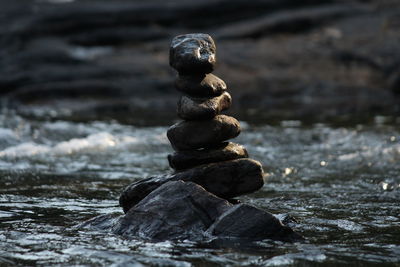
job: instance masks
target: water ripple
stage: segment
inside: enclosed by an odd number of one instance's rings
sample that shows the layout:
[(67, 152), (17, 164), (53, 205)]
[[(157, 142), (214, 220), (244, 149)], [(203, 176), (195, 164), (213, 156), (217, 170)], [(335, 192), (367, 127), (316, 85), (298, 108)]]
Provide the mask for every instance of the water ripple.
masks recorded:
[(73, 230), (73, 225), (100, 214), (122, 212), (118, 205), (118, 197), (123, 187), (129, 183), (148, 176), (170, 172), (166, 158), (172, 151), (165, 135), (166, 127), (138, 127), (110, 122), (97, 122), (81, 123), (62, 121), (37, 121), (0, 114), (0, 265), (119, 266), (264, 266), (310, 265), (320, 266), (332, 263), (350, 265), (392, 264), (400, 262), (400, 164), (400, 136), (398, 126), (382, 124), (341, 128), (318, 125), (306, 127), (297, 122), (283, 122), (281, 126), (252, 126), (244, 123), (246, 129), (235, 141), (246, 146), (251, 156), (263, 163), (267, 176), (266, 184), (260, 191), (239, 198), (243, 201), (274, 213), (280, 218), (288, 218), (289, 224), (306, 237), (308, 242), (300, 244), (288, 244), (266, 240), (247, 245), (213, 241), (201, 244), (186, 241), (153, 243), (136, 240), (127, 240), (118, 236), (92, 231)]

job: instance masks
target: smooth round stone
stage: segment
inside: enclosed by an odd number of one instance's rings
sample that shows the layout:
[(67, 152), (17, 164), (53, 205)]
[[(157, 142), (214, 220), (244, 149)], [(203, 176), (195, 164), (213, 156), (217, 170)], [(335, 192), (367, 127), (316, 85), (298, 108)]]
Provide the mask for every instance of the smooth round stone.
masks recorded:
[(219, 96), (228, 89), (224, 81), (218, 77), (212, 74), (199, 74), (197, 75), (179, 75), (175, 81), (175, 86), (177, 90), (182, 92), (190, 96), (195, 97), (206, 97)]
[(199, 73), (209, 73), (213, 71), (216, 63), (216, 47), (214, 41), (209, 34), (195, 33), (193, 34), (188, 34), (176, 36), (171, 43), (169, 56), (170, 66), (177, 70), (180, 74)]
[(241, 145), (234, 143), (230, 142), (228, 143), (224, 143), (219, 147), (211, 149), (192, 150), (186, 151), (175, 152), (174, 154), (168, 156), (169, 165), (174, 169), (178, 171), (191, 168), (196, 166), (205, 164), (237, 159), (242, 158), (247, 158), (248, 156), (247, 150)]
[(214, 147), (218, 145), (222, 142), (235, 137), (239, 135), (241, 130), (239, 122), (235, 118), (224, 115), (218, 115), (211, 120), (195, 121), (182, 121), (170, 127), (167, 132), (167, 136), (174, 150), (179, 151), (203, 148)]
[(228, 109), (231, 105), (232, 99), (229, 93), (226, 92), (219, 96), (211, 98), (193, 98), (186, 96), (181, 97), (178, 103), (177, 109), (177, 113), (179, 117), (185, 120), (197, 120), (212, 119), (223, 111)]
[(224, 214), (220, 215), (216, 221), (208, 228), (207, 232), (208, 236), (216, 236), (224, 238), (243, 238), (249, 240), (259, 240), (268, 239), (292, 242), (295, 241), (303, 241), (304, 237), (294, 231), (290, 227), (283, 225), (281, 221), (272, 214), (252, 206), (244, 204), (238, 204), (227, 210)]

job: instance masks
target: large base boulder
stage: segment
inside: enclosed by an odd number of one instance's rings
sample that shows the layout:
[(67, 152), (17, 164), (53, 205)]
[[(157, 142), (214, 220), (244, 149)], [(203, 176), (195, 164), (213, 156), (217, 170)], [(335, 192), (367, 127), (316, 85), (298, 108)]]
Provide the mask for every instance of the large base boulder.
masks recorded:
[(237, 196), (253, 192), (261, 188), (264, 184), (263, 175), (263, 170), (261, 164), (257, 161), (250, 159), (245, 158), (203, 165), (184, 171), (174, 174), (147, 178), (131, 184), (125, 188), (120, 197), (119, 202), (125, 213), (158, 187), (167, 182), (180, 180), (194, 182), (204, 187), (207, 191), (225, 199), (230, 199)]
[(183, 240), (187, 239), (197, 241), (218, 237), (250, 240), (272, 239), (286, 241), (298, 241), (304, 239), (290, 228), (282, 224), (279, 220), (269, 213), (246, 204), (234, 205), (208, 192), (203, 187), (191, 182), (171, 181), (164, 184), (149, 194), (132, 208), (124, 215), (116, 217), (115, 215), (102, 215), (85, 222), (78, 226), (88, 228), (109, 231), (130, 238), (140, 238), (154, 241), (175, 240)]

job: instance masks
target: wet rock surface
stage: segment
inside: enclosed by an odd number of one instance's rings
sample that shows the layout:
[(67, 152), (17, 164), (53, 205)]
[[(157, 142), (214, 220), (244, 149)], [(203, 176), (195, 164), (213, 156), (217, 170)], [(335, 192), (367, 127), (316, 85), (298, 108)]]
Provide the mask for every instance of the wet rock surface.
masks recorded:
[(232, 206), (228, 202), (211, 194), (196, 184), (192, 183), (185, 183), (181, 181), (175, 182), (168, 182), (152, 192), (145, 198), (127, 212), (126, 214), (114, 228), (114, 232), (126, 236), (139, 236), (152, 239), (160, 240), (183, 239), (199, 239), (204, 231), (213, 223), (220, 214)]
[(155, 190), (133, 207), (124, 216), (110, 215), (101, 215), (83, 223), (77, 227), (104, 230), (130, 238), (138, 236), (144, 239), (149, 239), (153, 241), (176, 240), (202, 240), (214, 237), (228, 237), (240, 239), (263, 239), (268, 238), (276, 240), (298, 241), (303, 239), (300, 235), (296, 234), (272, 215), (254, 207), (243, 204), (233, 205), (223, 199), (219, 198), (205, 190), (200, 186), (194, 183), (179, 181), (171, 181), (164, 184)]
[(217, 146), (222, 142), (235, 137), (239, 135), (241, 130), (239, 122), (235, 118), (224, 115), (219, 115), (210, 120), (187, 121), (183, 121), (171, 126), (167, 132), (167, 136), (170, 141), (173, 148), (177, 151), (181, 151), (209, 147), (213, 147)]
[(125, 213), (154, 190), (166, 182), (179, 180), (197, 183), (203, 187), (208, 191), (222, 198), (230, 199), (240, 195), (251, 193), (261, 188), (264, 184), (263, 175), (263, 170), (261, 164), (257, 161), (250, 159), (239, 159), (203, 165), (170, 175), (166, 175), (147, 178), (131, 184), (125, 188), (120, 197), (119, 202)]
[(173, 154), (168, 155), (168, 159), (170, 167), (176, 170), (181, 170), (186, 169), (200, 165), (215, 162), (231, 160), (241, 158), (247, 158), (248, 156), (247, 150), (241, 145), (234, 143), (230, 142), (228, 143), (224, 143), (219, 147), (211, 149), (205, 149), (185, 151), (180, 151)]
[(212, 224), (206, 232), (212, 236), (235, 238), (239, 238), (255, 240), (270, 239), (288, 241), (296, 241), (303, 240), (303, 237), (295, 232), (289, 227), (282, 224), (276, 217), (269, 213), (246, 204), (238, 204), (229, 209), (223, 214)]
[(218, 77), (210, 73), (208, 74), (186, 75), (179, 75), (175, 81), (175, 86), (177, 90), (190, 96), (197, 97), (203, 97), (218, 96), (227, 90), (227, 87), (224, 81)]

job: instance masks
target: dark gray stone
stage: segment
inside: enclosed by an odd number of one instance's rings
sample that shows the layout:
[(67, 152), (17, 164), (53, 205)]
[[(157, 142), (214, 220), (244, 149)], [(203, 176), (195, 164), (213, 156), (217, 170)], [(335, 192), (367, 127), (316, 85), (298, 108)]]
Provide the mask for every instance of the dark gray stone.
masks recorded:
[(201, 186), (190, 182), (186, 183), (182, 181), (171, 181), (161, 186), (152, 192), (136, 205), (130, 209), (114, 228), (114, 233), (130, 237), (137, 236), (157, 240), (188, 239), (197, 239), (203, 236), (203, 232), (216, 220), (218, 216), (229, 209), (233, 205), (228, 202), (204, 190)]
[(212, 236), (234, 238), (239, 238), (256, 240), (269, 239), (287, 241), (299, 241), (304, 239), (302, 236), (295, 232), (289, 227), (284, 225), (273, 215), (260, 209), (244, 204), (238, 204), (228, 210), (217, 219), (213, 225), (212, 224), (206, 233)]
[(233, 238), (237, 241), (259, 240), (268, 238), (276, 240), (295, 241), (303, 238), (294, 232), (269, 213), (244, 204), (234, 205), (208, 192), (202, 187), (194, 183), (179, 181), (171, 181), (162, 185), (148, 195), (133, 207), (124, 215), (110, 214), (98, 216), (77, 226), (79, 228), (87, 228), (111, 232), (129, 238), (140, 238), (154, 241), (175, 240), (182, 240), (186, 239), (198, 241), (216, 237), (227, 238)]
[(176, 152), (173, 154), (168, 156), (169, 165), (176, 170), (181, 170), (191, 168), (199, 165), (218, 162), (237, 159), (242, 158), (247, 158), (248, 156), (247, 150), (241, 145), (234, 143), (230, 142), (228, 143), (224, 143), (219, 147), (211, 149), (192, 150)]
[(207, 97), (218, 96), (222, 94), (222, 93), (228, 89), (224, 81), (218, 77), (210, 73), (210, 74), (185, 75), (179, 75), (175, 81), (175, 86), (177, 90), (182, 92), (190, 96), (195, 97)]
[(87, 228), (111, 232), (128, 237), (137, 237), (145, 239), (158, 240), (187, 239), (196, 240), (204, 237), (204, 231), (223, 213), (233, 206), (229, 202), (214, 195), (206, 191), (200, 186), (192, 182), (174, 181), (169, 181), (156, 189), (144, 198), (131, 209), (123, 216), (116, 214), (111, 214), (101, 215), (91, 219), (77, 226), (79, 228)]
[(225, 110), (229, 109), (232, 103), (232, 99), (229, 93), (226, 92), (221, 95), (216, 97), (210, 98), (193, 98), (186, 96), (181, 97), (178, 103), (177, 112), (179, 117), (185, 120), (198, 120), (211, 119)]
[(194, 33), (192, 34), (188, 34), (176, 36), (171, 42), (169, 58), (170, 64), (175, 69), (181, 74), (206, 73), (212, 72), (216, 63), (216, 47), (214, 42), (210, 35), (201, 33)]
[(239, 122), (235, 118), (223, 115), (218, 115), (211, 120), (197, 121), (182, 121), (170, 127), (167, 132), (167, 136), (174, 150), (179, 151), (196, 149), (201, 148), (214, 147), (222, 142), (238, 136), (241, 130)]
[(93, 229), (103, 231), (113, 231), (114, 226), (117, 225), (123, 216), (119, 213), (111, 213), (109, 214), (99, 215), (75, 226), (76, 229), (84, 228)]
[(204, 187), (207, 191), (225, 199), (230, 199), (237, 196), (253, 192), (261, 188), (264, 184), (263, 175), (263, 170), (261, 164), (257, 161), (250, 159), (238, 159), (233, 160), (203, 165), (184, 171), (174, 174), (147, 178), (131, 184), (124, 189), (119, 199), (120, 205), (125, 213), (153, 191), (166, 182), (181, 180), (196, 183)]

